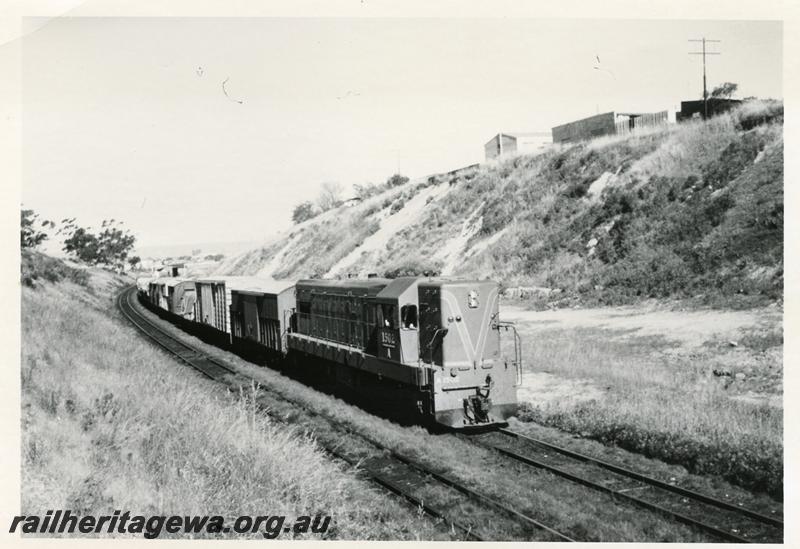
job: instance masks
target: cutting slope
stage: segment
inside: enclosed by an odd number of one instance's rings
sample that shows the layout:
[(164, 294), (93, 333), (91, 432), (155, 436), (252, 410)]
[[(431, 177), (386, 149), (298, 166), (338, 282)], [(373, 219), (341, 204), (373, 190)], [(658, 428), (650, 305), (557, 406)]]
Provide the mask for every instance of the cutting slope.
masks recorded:
[(388, 276), (430, 273), (498, 279), (507, 286), (534, 289), (562, 303), (618, 303), (653, 297), (695, 298), (707, 303), (747, 305), (781, 298), (783, 281), (783, 108), (782, 103), (753, 101), (730, 113), (705, 122), (693, 122), (627, 137), (609, 137), (565, 147), (555, 146), (541, 154), (513, 157), (454, 175), (435, 176), (386, 191), (355, 206), (335, 209), (300, 225), (266, 245), (236, 257), (221, 268), (222, 273), (291, 277), (364, 275), (372, 272)]

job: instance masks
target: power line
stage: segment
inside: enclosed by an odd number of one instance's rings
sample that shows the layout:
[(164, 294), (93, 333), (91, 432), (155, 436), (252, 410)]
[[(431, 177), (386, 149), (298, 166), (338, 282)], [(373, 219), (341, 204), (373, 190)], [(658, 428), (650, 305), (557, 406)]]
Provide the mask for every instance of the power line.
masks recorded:
[(700, 39), (690, 39), (689, 42), (702, 42), (702, 52), (689, 52), (690, 55), (703, 55), (703, 90), (704, 112), (704, 119), (708, 119), (708, 108), (707, 101), (708, 97), (706, 71), (706, 55), (721, 55), (721, 52), (706, 52), (706, 43), (718, 43), (722, 40), (714, 40), (704, 38)]

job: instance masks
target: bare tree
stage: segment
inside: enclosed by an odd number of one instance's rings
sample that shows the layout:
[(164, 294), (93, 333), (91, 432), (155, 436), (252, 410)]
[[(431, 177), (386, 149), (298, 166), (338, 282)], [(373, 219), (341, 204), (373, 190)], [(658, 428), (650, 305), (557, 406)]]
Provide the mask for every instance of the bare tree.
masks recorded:
[(340, 205), (341, 203), (342, 187), (339, 183), (333, 182), (326, 182), (322, 184), (322, 189), (317, 200), (317, 205), (322, 212), (327, 211)]

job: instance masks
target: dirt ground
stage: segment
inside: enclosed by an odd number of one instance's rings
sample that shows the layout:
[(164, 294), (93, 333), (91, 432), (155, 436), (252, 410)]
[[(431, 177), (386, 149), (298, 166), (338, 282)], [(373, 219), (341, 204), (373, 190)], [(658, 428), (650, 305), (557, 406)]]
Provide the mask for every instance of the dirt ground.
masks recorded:
[[(534, 340), (555, 339), (561, 341), (566, 349), (560, 359), (568, 360), (568, 356), (604, 352), (613, 346), (614, 361), (657, 365), (664, 369), (685, 369), (687, 364), (707, 366), (709, 382), (724, 384), (732, 399), (782, 407), (782, 335), (783, 311), (776, 307), (747, 310), (671, 310), (656, 305), (536, 311), (527, 310), (517, 305), (502, 306), (501, 317), (505, 320), (515, 322), (526, 348)], [(540, 356), (524, 356), (526, 366), (519, 394), (520, 401), (541, 404), (558, 400), (581, 401), (601, 398), (607, 389), (601, 375), (581, 377), (579, 372), (549, 363)]]
[(709, 343), (720, 340), (737, 342), (744, 332), (782, 324), (782, 311), (775, 308), (737, 311), (704, 310), (698, 311), (678, 311), (661, 309), (651, 306), (584, 309), (563, 309), (540, 311), (532, 311), (510, 305), (503, 308), (501, 316), (505, 320), (533, 326), (541, 325), (542, 330), (557, 328), (561, 329), (582, 327), (610, 329), (618, 332), (617, 337), (625, 338), (651, 336), (661, 337), (685, 350), (695, 349)]

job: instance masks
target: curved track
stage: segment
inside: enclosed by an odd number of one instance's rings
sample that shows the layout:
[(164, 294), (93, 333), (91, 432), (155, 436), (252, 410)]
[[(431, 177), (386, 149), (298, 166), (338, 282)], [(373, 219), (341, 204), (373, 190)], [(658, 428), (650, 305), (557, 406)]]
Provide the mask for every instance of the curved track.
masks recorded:
[[(611, 495), (616, 498), (652, 511), (707, 533), (721, 540), (739, 543), (763, 542), (774, 543), (783, 541), (783, 521), (778, 518), (762, 514), (719, 499), (667, 483), (653, 477), (507, 429), (500, 429), (494, 433), (472, 436), (469, 440), (496, 451), (507, 457), (530, 466), (545, 470), (574, 482)], [(554, 459), (553, 453), (558, 454), (558, 459)]]
[[(342, 449), (342, 440), (328, 444), (318, 438), (318, 443), (331, 455), (353, 466), (357, 466), (370, 480), (403, 499), (432, 517), (445, 522), (451, 531), (460, 530), (467, 539), (480, 541), (484, 538), (476, 532), (480, 528), (452, 518), (453, 511), (473, 508), (477, 505), (494, 513), (492, 520), (515, 523), (510, 529), (516, 531), (521, 539), (534, 539), (533, 533), (544, 534), (545, 540), (562, 541), (575, 541), (541, 522), (503, 504), (396, 452), (371, 437), (354, 431), (348, 426), (331, 417), (310, 409), (303, 404), (265, 387), (271, 398), (288, 403), (295, 408), (303, 410), (308, 416), (315, 416), (333, 426), (344, 436), (359, 440), (377, 449), (380, 455), (366, 460), (362, 457), (357, 458)], [(135, 286), (121, 292), (117, 298), (117, 305), (122, 314), (139, 330), (157, 345), (182, 362), (196, 369), (210, 379), (230, 383), (231, 376), (244, 378), (235, 368), (218, 359), (211, 357), (194, 347), (167, 333), (140, 313), (131, 302), (135, 297)], [(407, 486), (418, 486), (428, 484), (431, 478), (451, 492), (450, 501), (460, 498), (464, 500), (457, 505), (448, 503), (446, 512), (415, 495)], [(270, 414), (275, 420), (286, 423), (282, 419)]]

